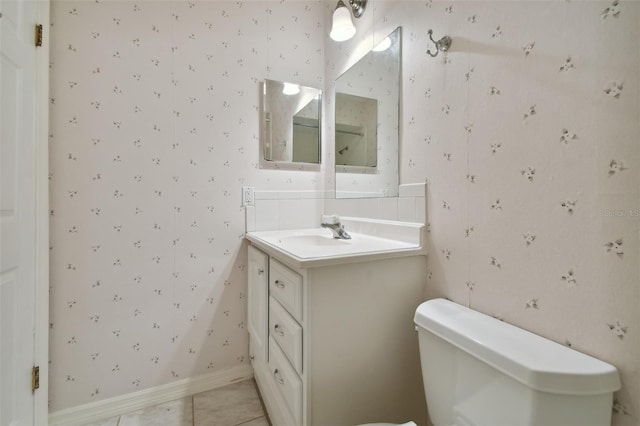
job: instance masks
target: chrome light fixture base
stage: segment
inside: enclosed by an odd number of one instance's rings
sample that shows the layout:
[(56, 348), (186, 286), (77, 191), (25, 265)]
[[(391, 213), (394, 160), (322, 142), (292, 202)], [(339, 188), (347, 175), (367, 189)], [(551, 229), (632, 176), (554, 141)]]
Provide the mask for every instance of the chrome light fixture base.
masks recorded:
[(356, 18), (360, 18), (363, 14), (366, 8), (368, 0), (348, 0), (352, 10), (353, 16)]

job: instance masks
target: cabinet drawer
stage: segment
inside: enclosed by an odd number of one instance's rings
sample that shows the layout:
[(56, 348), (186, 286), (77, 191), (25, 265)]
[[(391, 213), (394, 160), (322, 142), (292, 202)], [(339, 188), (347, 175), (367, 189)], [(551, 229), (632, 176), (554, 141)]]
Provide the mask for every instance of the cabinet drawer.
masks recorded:
[(269, 341), (269, 366), (272, 377), (291, 414), (295, 420), (296, 425), (302, 425), (302, 382), (291, 366), (273, 338), (272, 336)]
[(269, 307), (269, 333), (278, 343), (283, 352), (298, 373), (302, 374), (302, 346), (303, 332), (302, 328), (284, 308), (271, 296)]
[(302, 278), (300, 275), (273, 259), (270, 259), (269, 284), (269, 290), (271, 295), (276, 298), (287, 311), (294, 316), (296, 320), (301, 321), (302, 317)]

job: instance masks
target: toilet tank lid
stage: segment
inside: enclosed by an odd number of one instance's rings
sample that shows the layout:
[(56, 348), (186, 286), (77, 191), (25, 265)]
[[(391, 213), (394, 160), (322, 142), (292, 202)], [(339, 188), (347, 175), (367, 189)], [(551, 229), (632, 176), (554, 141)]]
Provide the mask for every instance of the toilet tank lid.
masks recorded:
[(597, 395), (618, 390), (621, 386), (618, 371), (614, 366), (542, 337), (499, 320), (444, 299), (434, 299), (423, 303), (417, 308), (414, 319), (416, 325), (436, 335), (476, 358), (488, 364), (532, 389), (553, 393), (573, 395)]

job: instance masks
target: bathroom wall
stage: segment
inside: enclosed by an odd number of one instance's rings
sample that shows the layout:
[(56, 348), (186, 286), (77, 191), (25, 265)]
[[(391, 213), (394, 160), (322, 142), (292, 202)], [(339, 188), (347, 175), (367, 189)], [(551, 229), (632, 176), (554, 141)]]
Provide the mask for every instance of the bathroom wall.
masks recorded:
[[(427, 297), (446, 297), (614, 364), (620, 371), (624, 388), (615, 394), (613, 421), (614, 425), (636, 425), (640, 423), (639, 269), (640, 171), (640, 48), (640, 2), (608, 1), (468, 1), (371, 1), (366, 15), (356, 23), (359, 33), (348, 43), (336, 43), (327, 38), (326, 59), (327, 85), (365, 50), (373, 46), (400, 24), (403, 28), (403, 84), (401, 164), (401, 183), (428, 181), (427, 216), (430, 224)], [(437, 39), (447, 34), (454, 39), (450, 53), (434, 58), (427, 56), (429, 28)], [(327, 4), (326, 17), (329, 21), (333, 5)]]
[[(254, 1), (164, 2), (53, 0), (51, 70), (51, 411), (55, 411), (246, 363), (244, 221), (239, 197), (242, 184), (275, 191), (277, 198), (256, 199), (278, 222), (258, 224), (265, 229), (289, 223), (308, 225), (295, 210), (357, 214), (374, 211), (388, 218), (415, 208), (417, 218), (425, 216), (418, 197), (368, 200), (326, 200), (305, 194), (332, 190), (332, 85), (335, 77), (399, 25), (403, 26), (403, 93), (400, 160), (401, 183), (428, 182), (428, 215), (430, 224), (429, 297), (447, 297), (615, 364), (621, 371), (624, 388), (615, 395), (614, 425), (640, 424), (638, 249), (640, 101), (638, 93), (640, 2), (369, 1), (369, 10), (357, 24), (359, 34), (347, 43), (334, 43), (325, 33), (335, 1)], [(267, 77), (327, 89), (322, 172), (265, 171), (258, 168), (258, 82)], [(446, 33), (454, 38), (451, 52), (433, 59), (427, 55), (429, 27), (437, 39)], [(282, 200), (287, 190), (299, 195)]]
[(52, 412), (247, 363), (245, 248), (243, 241), (245, 226), (240, 194), (242, 185), (307, 191), (324, 188), (320, 172), (267, 171), (258, 169), (258, 83), (266, 78), (322, 88), (324, 71), (324, 4), (317, 1), (206, 1), (53, 1), (51, 7), (51, 126), (50, 130), (51, 232), (51, 261), (50, 408)]

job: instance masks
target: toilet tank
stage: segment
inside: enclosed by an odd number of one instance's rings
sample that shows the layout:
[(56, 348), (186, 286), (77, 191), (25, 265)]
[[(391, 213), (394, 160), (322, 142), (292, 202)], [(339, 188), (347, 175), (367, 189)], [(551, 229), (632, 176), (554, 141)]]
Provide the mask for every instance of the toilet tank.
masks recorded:
[(416, 310), (414, 321), (417, 326), (423, 378), (429, 416), (434, 426), (449, 425), (535, 425), (564, 426), (609, 425), (611, 420), (613, 392), (621, 387), (616, 367), (496, 319), (443, 299), (435, 299), (422, 303)]

